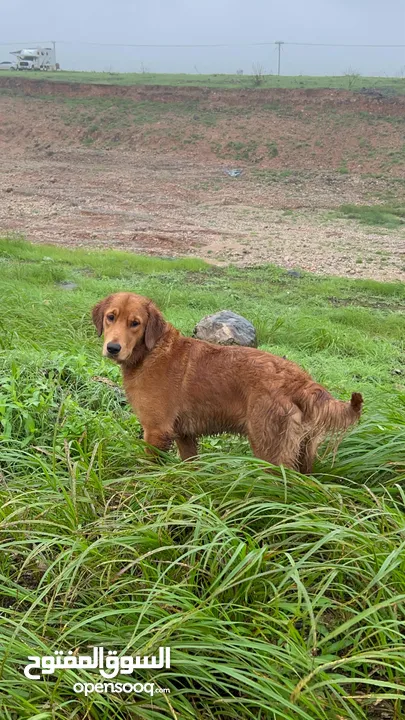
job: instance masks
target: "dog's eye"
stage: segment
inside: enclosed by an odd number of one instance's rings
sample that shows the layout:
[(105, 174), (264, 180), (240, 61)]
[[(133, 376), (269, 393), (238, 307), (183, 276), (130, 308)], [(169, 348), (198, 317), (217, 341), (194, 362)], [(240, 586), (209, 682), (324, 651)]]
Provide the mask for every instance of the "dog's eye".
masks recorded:
[(114, 314), (107, 314), (107, 316), (106, 316), (108, 321), (113, 322), (115, 318)]
[(136, 320), (132, 320), (134, 321), (131, 321), (130, 325), (131, 327), (135, 327), (139, 326), (140, 323)]

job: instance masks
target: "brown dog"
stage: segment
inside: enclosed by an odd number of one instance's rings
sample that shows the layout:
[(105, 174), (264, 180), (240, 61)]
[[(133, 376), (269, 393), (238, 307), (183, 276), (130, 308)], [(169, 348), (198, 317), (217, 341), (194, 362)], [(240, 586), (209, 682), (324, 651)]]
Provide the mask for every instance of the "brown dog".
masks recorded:
[(93, 321), (100, 335), (104, 332), (103, 354), (121, 364), (126, 395), (144, 429), (145, 442), (161, 450), (168, 450), (172, 442), (176, 441), (181, 458), (185, 460), (197, 455), (197, 438), (202, 435), (229, 432), (247, 436), (254, 454), (267, 461), (310, 473), (319, 443), (329, 434), (339, 434), (359, 419), (363, 401), (360, 393), (354, 393), (348, 403), (336, 400), (304, 371), (292, 362), (259, 350), (242, 347), (219, 346), (183, 336), (167, 322), (151, 300), (131, 293), (122, 292), (110, 296), (99, 302), (92, 310)]

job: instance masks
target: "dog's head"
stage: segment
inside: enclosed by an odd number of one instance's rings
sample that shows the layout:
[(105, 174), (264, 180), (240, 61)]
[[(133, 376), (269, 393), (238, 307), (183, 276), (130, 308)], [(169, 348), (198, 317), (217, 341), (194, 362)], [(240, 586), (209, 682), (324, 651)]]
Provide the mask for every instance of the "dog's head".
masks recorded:
[(149, 352), (153, 349), (164, 333), (166, 328), (166, 323), (161, 313), (151, 300), (136, 294), (121, 292), (109, 296), (99, 302), (92, 310), (92, 319), (100, 337), (104, 333), (103, 355), (121, 364), (136, 364)]

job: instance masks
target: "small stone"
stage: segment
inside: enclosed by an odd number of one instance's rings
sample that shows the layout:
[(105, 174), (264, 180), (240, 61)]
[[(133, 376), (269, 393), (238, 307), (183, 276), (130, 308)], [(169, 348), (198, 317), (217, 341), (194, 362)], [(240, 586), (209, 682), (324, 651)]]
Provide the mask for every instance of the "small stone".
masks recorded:
[(63, 281), (59, 283), (58, 284), (61, 289), (68, 290), (74, 290), (78, 287), (77, 283), (76, 283), (69, 281)]
[(291, 277), (297, 278), (301, 278), (302, 276), (303, 275), (299, 272), (294, 270), (288, 270), (286, 274)]
[(7, 187), (6, 189), (5, 187), (5, 192), (8, 193), (14, 192), (13, 191), (13, 187)]
[(231, 311), (223, 310), (213, 315), (204, 317), (195, 327), (193, 333), (193, 337), (213, 343), (221, 345), (236, 345), (252, 347), (257, 347), (257, 338), (256, 331), (252, 323), (251, 323), (243, 317)]

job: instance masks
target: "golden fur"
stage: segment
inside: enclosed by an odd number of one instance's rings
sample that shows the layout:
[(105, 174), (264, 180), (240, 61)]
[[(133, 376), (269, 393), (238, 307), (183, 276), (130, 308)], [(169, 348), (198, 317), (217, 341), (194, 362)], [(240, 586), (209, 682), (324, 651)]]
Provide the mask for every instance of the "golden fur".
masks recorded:
[(292, 362), (266, 352), (246, 347), (220, 346), (183, 336), (172, 325), (165, 321), (160, 311), (151, 300), (131, 293), (121, 292), (105, 298), (93, 308), (92, 317), (99, 334), (104, 333), (103, 354), (120, 363), (126, 395), (144, 430), (145, 443), (166, 452), (174, 440), (183, 461), (197, 455), (197, 440), (199, 436), (227, 432), (248, 436), (254, 455), (267, 461), (310, 473), (319, 443), (329, 434), (340, 434), (360, 418), (363, 399), (359, 393), (353, 393), (350, 403), (336, 400), (304, 371)]

